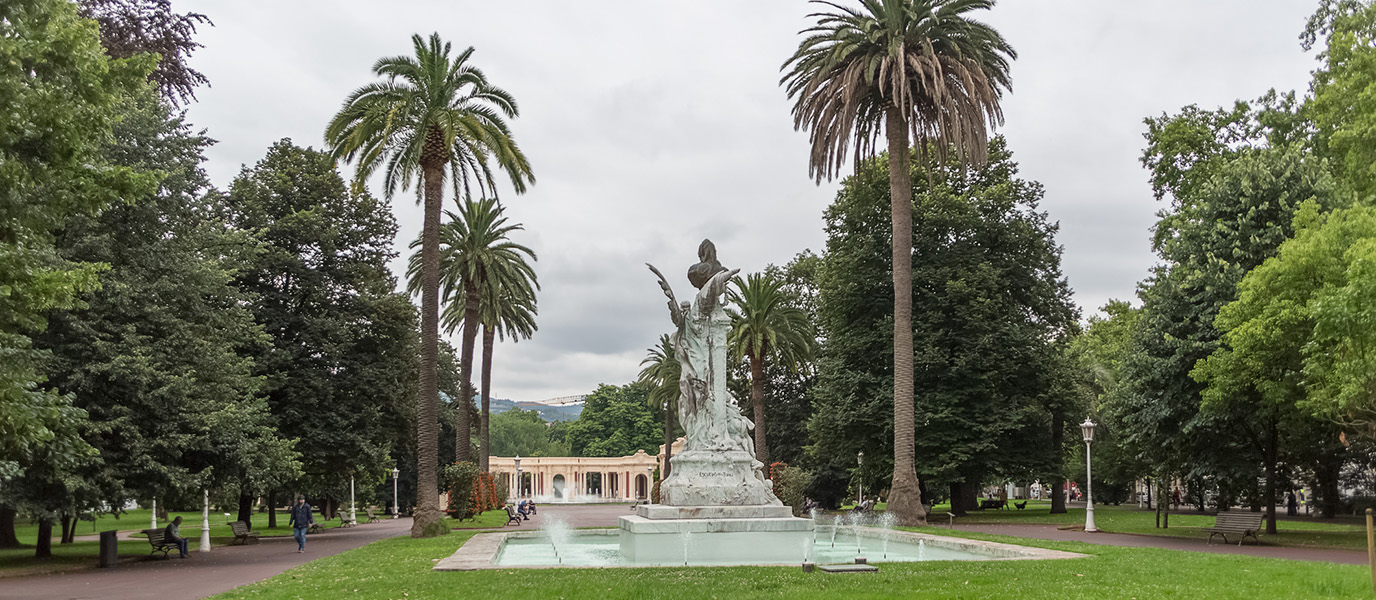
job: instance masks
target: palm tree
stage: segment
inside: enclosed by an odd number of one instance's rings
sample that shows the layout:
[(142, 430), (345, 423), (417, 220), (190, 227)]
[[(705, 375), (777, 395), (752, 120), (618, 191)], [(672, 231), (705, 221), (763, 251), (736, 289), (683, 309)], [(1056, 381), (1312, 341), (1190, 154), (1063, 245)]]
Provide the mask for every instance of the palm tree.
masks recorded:
[[(523, 329), (522, 320), (528, 321), (533, 332), (534, 292), (538, 287), (535, 273), (526, 258), (537, 260), (533, 250), (508, 240), (508, 233), (524, 229), (520, 224), (508, 224), (501, 205), (494, 199), (463, 201), (459, 213), (447, 212), (450, 221), (441, 227), (440, 238), (441, 301), (445, 307), (440, 324), (448, 334), (462, 327), (460, 396), (471, 402), (473, 386), (470, 373), (478, 330), (485, 322), (484, 307), (491, 307), (493, 317), (509, 316), (517, 330)], [(460, 421), (456, 428), (456, 461), (470, 460), (471, 428), (464, 410), (459, 410)], [(421, 288), (422, 256), (412, 253), (408, 267), (408, 290), (414, 293)], [(479, 420), (479, 438), (482, 445), (489, 406), (485, 393)], [(487, 463), (485, 446), (480, 448), (479, 466)]]
[(489, 433), (491, 370), (495, 339), (499, 337), (504, 340), (508, 337), (514, 341), (531, 338), (538, 327), (534, 321), (537, 311), (533, 285), (536, 290), (539, 286), (532, 276), (530, 280), (507, 281), (499, 280), (493, 283), (499, 288), (491, 295), (496, 297), (497, 302), (484, 302), (481, 311), (483, 342), (483, 353), (481, 369), (481, 411), (479, 433), (480, 467), (483, 472), (489, 472), (490, 438)]
[(658, 345), (647, 350), (647, 357), (639, 364), (644, 365), (637, 379), (651, 386), (647, 401), (652, 408), (665, 411), (664, 451), (666, 460), (659, 480), (666, 480), (671, 472), (672, 445), (676, 438), (674, 434), (677, 428), (676, 417), (680, 392), (679, 386), (681, 371), (677, 356), (674, 351), (668, 334), (662, 334)]
[(732, 279), (733, 288), (728, 290), (728, 300), (735, 308), (727, 310), (732, 320), (732, 328), (728, 337), (728, 345), (735, 361), (748, 360), (751, 374), (751, 396), (754, 412), (755, 456), (766, 465), (770, 464), (767, 446), (764, 407), (764, 371), (766, 361), (773, 360), (793, 372), (810, 360), (815, 340), (812, 327), (804, 310), (789, 304), (783, 289), (784, 282), (777, 277), (766, 274), (751, 274), (743, 281), (739, 276)]
[(497, 193), (491, 163), (507, 173), (515, 191), (521, 194), (534, 179), (528, 162), (511, 137), (504, 119), (518, 116), (517, 104), (507, 92), (489, 84), (482, 72), (468, 62), (474, 51), (472, 46), (451, 58), (451, 45), (434, 33), (426, 40), (417, 34), (412, 37), (414, 56), (398, 56), (380, 59), (373, 67), (374, 73), (384, 79), (353, 90), (324, 133), (334, 158), (357, 163), (354, 184), (361, 188), (373, 173), (383, 170), (385, 195), (390, 199), (399, 187), (403, 192), (416, 182), (418, 198), (424, 200), (421, 288), (421, 358), (417, 412), (417, 506), (412, 532), (415, 537), (439, 535), (445, 533), (438, 501), (438, 413), (437, 364), (439, 309), (439, 241), (441, 206), (446, 175), (455, 193), (471, 197), (475, 187), (481, 196)]
[(943, 160), (952, 149), (965, 164), (981, 164), (987, 150), (988, 127), (1002, 122), (1001, 97), (1010, 88), (1009, 63), (1017, 54), (996, 30), (967, 16), (972, 11), (992, 8), (994, 0), (861, 0), (861, 9), (849, 8), (828, 1), (816, 0), (836, 11), (816, 13), (817, 23), (801, 33), (807, 35), (783, 68), (789, 70), (781, 80), (793, 104), (794, 128), (810, 129), (810, 172), (818, 181), (838, 175), (854, 138), (856, 163), (874, 155), (881, 124), (887, 137), (890, 179), (894, 302), (894, 469), (888, 508), (904, 524), (926, 523), (914, 464), (913, 351), (911, 320), (911, 269), (912, 195), (909, 144), (916, 141), (919, 157), (927, 163), (931, 149)]

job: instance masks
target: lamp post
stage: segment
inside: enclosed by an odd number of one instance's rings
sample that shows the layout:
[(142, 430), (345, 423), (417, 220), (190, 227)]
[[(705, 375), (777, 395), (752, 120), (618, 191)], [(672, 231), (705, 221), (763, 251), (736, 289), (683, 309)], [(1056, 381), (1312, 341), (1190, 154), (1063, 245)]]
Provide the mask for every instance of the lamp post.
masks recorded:
[(350, 510), (349, 515), (351, 523), (356, 523), (356, 513), (355, 490), (355, 483), (354, 476), (351, 474), (350, 489)]
[(393, 514), (393, 519), (399, 518), (398, 487), (399, 469), (393, 468), (392, 473), (394, 480), (394, 491)]
[(654, 466), (647, 466), (647, 485), (645, 491), (645, 499), (648, 501), (651, 495), (651, 490), (654, 482), (653, 477)]
[(864, 454), (863, 451), (858, 451), (857, 456), (858, 470), (860, 475), (857, 505), (863, 502), (863, 458)]
[(211, 542), (209, 530), (210, 529), (208, 515), (208, 488), (204, 489), (203, 510), (203, 516), (199, 549), (200, 552), (210, 552), (211, 548)]
[(1092, 478), (1091, 455), (1090, 449), (1093, 439), (1093, 435), (1095, 424), (1088, 417), (1085, 422), (1080, 425), (1086, 447), (1086, 468), (1087, 472), (1086, 489), (1086, 521), (1084, 531), (1088, 533), (1098, 531), (1095, 525), (1094, 514), (1094, 509), (1092, 497)]
[(513, 459), (516, 475), (515, 498), (519, 500), (523, 495), (523, 484), (520, 463), (521, 460), (518, 454)]

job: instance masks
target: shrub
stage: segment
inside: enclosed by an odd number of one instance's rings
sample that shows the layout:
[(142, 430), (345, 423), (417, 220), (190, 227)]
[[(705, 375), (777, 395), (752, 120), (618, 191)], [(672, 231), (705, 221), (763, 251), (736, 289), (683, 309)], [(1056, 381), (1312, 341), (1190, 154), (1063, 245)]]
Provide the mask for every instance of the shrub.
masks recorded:
[(446, 510), (451, 518), (464, 519), (474, 517), (475, 485), (480, 473), (478, 466), (470, 462), (461, 462), (446, 467), (444, 471), (444, 480), (449, 493), (449, 505)]
[(813, 476), (811, 472), (801, 468), (784, 465), (774, 472), (774, 493), (787, 505), (791, 507), (794, 515), (799, 517), (804, 516), (803, 508), (807, 488), (812, 484)]

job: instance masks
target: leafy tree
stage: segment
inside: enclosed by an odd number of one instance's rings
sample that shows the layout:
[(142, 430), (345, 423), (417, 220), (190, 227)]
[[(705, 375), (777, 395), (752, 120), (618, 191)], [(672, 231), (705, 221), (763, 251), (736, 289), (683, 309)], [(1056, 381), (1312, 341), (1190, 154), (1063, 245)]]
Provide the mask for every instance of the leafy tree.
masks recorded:
[(1303, 38), (1306, 48), (1312, 48), (1320, 36), (1326, 36), (1326, 44), (1317, 57), (1323, 65), (1314, 71), (1311, 86), (1312, 97), (1305, 107), (1307, 116), (1312, 118), (1316, 131), (1316, 146), (1320, 154), (1328, 158), (1341, 185), (1359, 198), (1369, 199), (1376, 195), (1376, 5), (1364, 0), (1325, 0), (1312, 18)]
[[(537, 260), (535, 253), (527, 247), (509, 240), (509, 233), (524, 229), (520, 224), (508, 224), (502, 208), (494, 198), (462, 202), (459, 214), (446, 212), (451, 220), (441, 230), (441, 302), (446, 305), (441, 316), (441, 325), (448, 334), (462, 326), (461, 374), (470, 372), (477, 332), (481, 326), (484, 333), (483, 391), (479, 427), (479, 466), (485, 473), (487, 468), (487, 446), (486, 437), (489, 403), (491, 355), (495, 335), (500, 328), (505, 335), (528, 337), (536, 330), (534, 319), (538, 281), (530, 263)], [(408, 265), (408, 289), (414, 294), (421, 292), (423, 256), (413, 252)], [(469, 444), (471, 428), (464, 419), (465, 411), (461, 410), (456, 447), (466, 448)], [(460, 397), (472, 397), (471, 376), (461, 380)]]
[(273, 426), (248, 354), (264, 339), (232, 277), (249, 252), (247, 239), (226, 227), (223, 199), (214, 193), (201, 166), (209, 139), (197, 133), (150, 86), (126, 96), (104, 162), (163, 174), (158, 191), (136, 196), (97, 215), (70, 217), (57, 242), (66, 260), (109, 264), (102, 288), (88, 297), (86, 307), (52, 313), (50, 328), (35, 341), (53, 354), (51, 385), (74, 394), (76, 404), (91, 415), (82, 437), (100, 452), (100, 461), (86, 464), (80, 473), (86, 504), (76, 503), (73, 509), (95, 508), (97, 499), (119, 507), (130, 497), (199, 504), (203, 492), (235, 489), (245, 481), (268, 481), (292, 476), (298, 467), (292, 441), (281, 438)]
[[(348, 189), (329, 155), (281, 140), (252, 169), (245, 168), (232, 184), (229, 196), (233, 226), (255, 236), (256, 250), (239, 271), (238, 284), (253, 295), (252, 312), (271, 340), (257, 355), (257, 372), (265, 378), (269, 404), (283, 434), (297, 440), (305, 473), (296, 490), (333, 501), (347, 496), (350, 480), (381, 479), (391, 470), (395, 436), (386, 416), (412, 400), (396, 382), (397, 373), (405, 373), (414, 353), (413, 339), (403, 327), (409, 324), (410, 307), (404, 296), (392, 292), (396, 282), (386, 267), (397, 226), (386, 205), (364, 191)], [(286, 480), (265, 486), (245, 486), (240, 501), (240, 520), (250, 520), (253, 498), (279, 490)]]
[(211, 24), (207, 16), (197, 13), (174, 13), (169, 0), (79, 0), (80, 12), (86, 18), (94, 19), (99, 25), (101, 42), (110, 56), (116, 58), (127, 58), (138, 55), (156, 55), (160, 57), (156, 67), (147, 77), (155, 83), (165, 99), (175, 103), (184, 103), (195, 99), (194, 88), (208, 84), (208, 78), (189, 66), (190, 53), (203, 46), (192, 39), (199, 24)]
[(1174, 476), (1215, 481), (1227, 502), (1256, 481), (1255, 464), (1267, 465), (1267, 497), (1274, 502), (1281, 416), (1248, 394), (1228, 394), (1229, 400), (1213, 403), (1211, 410), (1201, 410), (1203, 385), (1187, 378), (1198, 362), (1219, 350), (1218, 311), (1237, 297), (1236, 287), (1242, 276), (1271, 256), (1292, 231), (1292, 215), (1301, 202), (1316, 196), (1326, 203), (1331, 185), (1305, 147), (1293, 95), (1268, 94), (1253, 105), (1239, 101), (1233, 108), (1208, 111), (1189, 106), (1178, 115), (1147, 119), (1149, 144), (1142, 161), (1151, 170), (1156, 197), (1171, 200), (1172, 208), (1162, 212), (1153, 246), (1163, 261), (1140, 290), (1144, 305), (1123, 375), (1127, 386), (1122, 405), (1126, 439), (1140, 457), (1149, 458), (1163, 483)]
[(734, 305), (728, 312), (732, 321), (732, 328), (728, 336), (728, 342), (733, 358), (738, 361), (744, 359), (748, 361), (750, 372), (750, 395), (754, 412), (755, 456), (766, 465), (771, 464), (766, 438), (765, 411), (765, 362), (783, 367), (790, 371), (796, 372), (810, 361), (815, 341), (812, 326), (803, 310), (789, 304), (782, 280), (765, 273), (733, 278), (727, 296), (728, 302)]
[[(1093, 315), (1079, 334), (1071, 341), (1068, 353), (1075, 361), (1080, 373), (1080, 380), (1092, 396), (1090, 410), (1095, 416), (1094, 465), (1096, 496), (1108, 502), (1120, 495), (1126, 500), (1126, 491), (1140, 477), (1150, 473), (1149, 466), (1131, 452), (1123, 440), (1123, 423), (1119, 408), (1123, 393), (1123, 369), (1131, 349), (1131, 340), (1142, 310), (1131, 307), (1126, 301), (1112, 300), (1100, 309), (1106, 316)], [(1076, 457), (1080, 454), (1077, 444)]]
[[(1054, 365), (1059, 349), (1051, 343), (1068, 335), (1075, 316), (1053, 238), (1056, 228), (1037, 207), (1043, 192), (1039, 184), (1017, 178), (1017, 165), (998, 137), (990, 143), (986, 166), (966, 175), (954, 161), (945, 169), (932, 171), (932, 183), (914, 178), (912, 293), (915, 299), (912, 323), (918, 350), (917, 389), (922, 390), (915, 425), (920, 429), (918, 470), (930, 480), (953, 484), (952, 497), (969, 497), (986, 476), (1028, 476), (1055, 471), (1056, 452), (1046, 437), (1050, 427), (1045, 398), (1054, 391)], [(847, 179), (836, 201), (826, 212), (828, 244), (820, 275), (819, 314), (824, 343), (810, 429), (812, 444), (808, 450), (820, 482), (841, 483), (840, 475), (853, 468), (856, 451), (866, 452), (865, 473), (881, 472), (891, 423), (883, 399), (891, 382), (883, 355), (891, 346), (886, 333), (891, 317), (886, 279), (888, 244), (882, 228), (888, 204), (885, 160), (867, 161), (856, 175)]]
[(558, 453), (561, 445), (551, 439), (551, 425), (543, 420), (537, 411), (514, 409), (491, 415), (492, 447), (492, 456), (563, 456)]
[(912, 308), (911, 281), (912, 190), (909, 147), (914, 141), (925, 159), (929, 147), (942, 159), (951, 148), (963, 162), (983, 163), (987, 146), (987, 125), (1001, 121), (1000, 96), (1010, 87), (1009, 60), (1017, 57), (1013, 49), (994, 29), (967, 16), (974, 11), (992, 8), (993, 0), (862, 0), (860, 10), (823, 2), (837, 11), (817, 13), (817, 24), (803, 32), (806, 36), (784, 67), (789, 70), (782, 81), (794, 102), (794, 127), (810, 129), (812, 174), (819, 180), (836, 176), (844, 164), (853, 138), (857, 171), (863, 158), (874, 155), (881, 124), (888, 142), (893, 305), (892, 339), (893, 345), (893, 476), (888, 508), (904, 524), (921, 524), (926, 521), (914, 465)]
[(569, 424), (567, 435), (572, 455), (590, 457), (616, 457), (630, 455), (641, 449), (651, 454), (657, 454), (662, 425), (647, 401), (651, 386), (637, 382), (621, 386), (602, 385), (586, 398), (582, 412), (577, 420)]
[[(95, 24), (80, 18), (71, 4), (58, 0), (18, 0), (0, 5), (0, 114), (7, 115), (0, 123), (0, 215), (0, 312), (0, 482), (18, 475), (44, 445), (53, 444), (59, 432), (71, 431), (66, 421), (81, 418), (80, 412), (69, 410), (70, 399), (39, 385), (44, 379), (43, 353), (33, 349), (29, 335), (46, 327), (46, 311), (81, 306), (79, 295), (97, 288), (100, 265), (75, 263), (62, 259), (55, 250), (53, 235), (72, 215), (92, 215), (123, 196), (143, 193), (157, 185), (155, 177), (124, 167), (104, 165), (98, 155), (110, 133), (120, 92), (134, 89), (153, 64), (147, 57), (110, 61), (102, 53)], [(0, 544), (12, 539), (14, 508), (0, 503)]]
[[(513, 140), (503, 118), (515, 118), (518, 113), (513, 97), (489, 83), (481, 71), (467, 62), (474, 52), (472, 46), (450, 59), (451, 46), (436, 33), (427, 40), (416, 34), (412, 37), (414, 57), (402, 56), (380, 59), (372, 70), (386, 80), (366, 85), (352, 92), (327, 128), (325, 135), (334, 157), (358, 163), (355, 180), (358, 185), (379, 169), (385, 170), (385, 194), (390, 199), (399, 186), (405, 192), (414, 182), (424, 201), (424, 222), (422, 230), (421, 357), (417, 419), (418, 441), (418, 503), (412, 535), (420, 538), (443, 534), (442, 514), (438, 505), (437, 437), (438, 433), (438, 392), (436, 381), (438, 346), (440, 268), (440, 220), (444, 183), (447, 177), (456, 192), (469, 195), (474, 184), (481, 193), (496, 192), (490, 160), (506, 171), (517, 194), (534, 181), (528, 162)], [(471, 391), (471, 352), (463, 375)], [(457, 450), (466, 458), (466, 446)], [(467, 423), (461, 422), (461, 430), (467, 431)]]

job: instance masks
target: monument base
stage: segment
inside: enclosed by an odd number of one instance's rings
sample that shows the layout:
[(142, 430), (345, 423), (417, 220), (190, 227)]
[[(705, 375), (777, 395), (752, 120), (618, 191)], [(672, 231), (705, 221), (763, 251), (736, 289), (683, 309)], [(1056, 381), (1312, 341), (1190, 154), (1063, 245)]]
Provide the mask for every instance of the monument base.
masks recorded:
[(792, 517), (790, 507), (775, 505), (734, 506), (701, 506), (691, 507), (649, 505), (637, 507), (637, 515), (620, 517), (620, 551), (632, 563), (672, 565), (689, 563), (698, 564), (790, 564), (803, 562), (813, 538), (813, 520)]
[(661, 485), (660, 499), (663, 505), (682, 507), (783, 505), (772, 491), (772, 483), (764, 478), (760, 471), (762, 464), (748, 453), (738, 449), (706, 449), (687, 451), (673, 456), (670, 460), (672, 467), (671, 475)]

